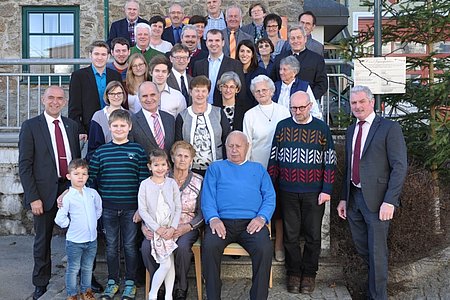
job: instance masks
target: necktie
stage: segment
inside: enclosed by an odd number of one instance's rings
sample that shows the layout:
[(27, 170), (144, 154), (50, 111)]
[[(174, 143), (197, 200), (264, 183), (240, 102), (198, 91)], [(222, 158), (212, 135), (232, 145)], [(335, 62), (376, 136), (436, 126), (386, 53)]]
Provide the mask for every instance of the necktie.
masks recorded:
[(180, 82), (181, 92), (185, 98), (186, 102), (187, 106), (189, 102), (189, 95), (185, 84), (184, 77), (182, 74), (180, 77)]
[(173, 31), (174, 33), (174, 38), (175, 44), (180, 42), (180, 31), (181, 27), (176, 27), (176, 29), (175, 27)]
[(129, 23), (128, 30), (131, 42), (131, 47), (135, 45), (135, 40), (134, 29), (135, 23)]
[(234, 59), (235, 59), (236, 55), (236, 46), (235, 31), (230, 31), (230, 57)]
[(62, 132), (59, 126), (59, 120), (54, 120), (53, 123), (55, 126), (55, 136), (57, 148), (58, 156), (59, 175), (64, 178), (68, 172), (68, 167), (67, 160), (64, 143), (63, 139)]
[(353, 161), (352, 176), (352, 180), (355, 185), (358, 185), (360, 182), (360, 169), (359, 171), (360, 163), (361, 147), (362, 131), (362, 127), (365, 122), (366, 121), (359, 121), (358, 124), (359, 127), (354, 148), (353, 155)]
[(158, 118), (158, 114), (156, 113), (152, 113), (154, 130), (155, 138), (156, 141), (160, 149), (164, 149), (164, 136)]

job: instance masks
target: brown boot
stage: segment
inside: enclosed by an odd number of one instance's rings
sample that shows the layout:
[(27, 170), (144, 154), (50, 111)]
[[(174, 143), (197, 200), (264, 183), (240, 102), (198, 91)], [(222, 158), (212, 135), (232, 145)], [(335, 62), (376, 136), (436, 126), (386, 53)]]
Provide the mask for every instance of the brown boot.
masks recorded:
[(289, 293), (293, 293), (296, 294), (300, 293), (300, 283), (301, 279), (300, 276), (290, 275), (288, 275), (287, 282), (287, 290)]
[(86, 292), (81, 294), (81, 300), (94, 300), (96, 299), (94, 294), (92, 290), (91, 289), (87, 289)]
[(314, 293), (313, 292), (315, 288), (315, 277), (309, 277), (305, 276), (302, 278), (301, 285), (301, 293), (308, 294)]

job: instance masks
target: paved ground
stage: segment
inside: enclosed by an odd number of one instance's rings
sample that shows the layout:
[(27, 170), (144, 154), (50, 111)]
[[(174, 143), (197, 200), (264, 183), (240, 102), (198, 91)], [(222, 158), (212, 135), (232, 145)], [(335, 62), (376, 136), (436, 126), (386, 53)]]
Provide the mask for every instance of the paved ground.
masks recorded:
[[(32, 253), (33, 236), (5, 236), (0, 238), (0, 299), (23, 300), (30, 300), (34, 289), (31, 283), (31, 273), (33, 264)], [(40, 299), (45, 300), (62, 300), (66, 298), (64, 283), (65, 264), (63, 261), (65, 254), (63, 237), (55, 236), (52, 243), (52, 278), (47, 293)], [(275, 300), (284, 299), (288, 300), (292, 299), (351, 299), (350, 295), (345, 286), (341, 285), (331, 284), (324, 282), (318, 282), (315, 292), (311, 296), (305, 295), (295, 295), (287, 293), (284, 284), (279, 281), (275, 280), (269, 298)], [(236, 278), (238, 279), (224, 279), (223, 284), (222, 299), (226, 300), (231, 299), (235, 300), (244, 299), (248, 299), (248, 293), (251, 283), (250, 279)], [(106, 282), (107, 278), (106, 267), (104, 263), (99, 263), (96, 271), (96, 275), (100, 282)], [(188, 299), (191, 300), (197, 299), (197, 292), (195, 285), (194, 278), (191, 278)], [(138, 289), (137, 299), (145, 299), (143, 286)]]

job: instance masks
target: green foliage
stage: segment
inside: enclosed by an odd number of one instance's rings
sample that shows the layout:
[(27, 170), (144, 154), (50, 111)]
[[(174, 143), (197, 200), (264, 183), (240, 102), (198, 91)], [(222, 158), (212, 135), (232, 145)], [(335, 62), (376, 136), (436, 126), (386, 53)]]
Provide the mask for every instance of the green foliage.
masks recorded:
[[(450, 57), (446, 54), (436, 55), (435, 51), (419, 57), (407, 57), (407, 70), (430, 70), (416, 77), (407, 80), (406, 94), (389, 95), (383, 96), (383, 101), (393, 107), (398, 107), (402, 103), (406, 102), (415, 106), (418, 110), (396, 118), (402, 125), (407, 143), (410, 156), (419, 161), (430, 170), (435, 170), (447, 175), (450, 171), (448, 166), (450, 159), (450, 117), (443, 116), (438, 109), (442, 107), (450, 107)], [(396, 42), (400, 47), (391, 51), (394, 53), (406, 48), (411, 43), (418, 43), (430, 46), (436, 43), (448, 40), (450, 32), (450, 1), (446, 0), (428, 1), (401, 1), (394, 5), (387, 1), (382, 1), (383, 11), (383, 16), (390, 16), (392, 21), (382, 25), (382, 43)], [(370, 27), (362, 31), (356, 36), (340, 42), (345, 52), (345, 57), (349, 59), (371, 56), (373, 46), (374, 28)], [(373, 10), (373, 1), (364, 1), (364, 5)]]

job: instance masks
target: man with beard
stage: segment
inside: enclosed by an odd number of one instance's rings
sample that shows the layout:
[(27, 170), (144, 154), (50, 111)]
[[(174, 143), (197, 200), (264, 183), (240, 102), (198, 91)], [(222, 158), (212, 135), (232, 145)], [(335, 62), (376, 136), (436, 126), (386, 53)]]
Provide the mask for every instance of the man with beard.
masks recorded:
[(122, 78), (122, 82), (125, 82), (128, 65), (128, 58), (130, 54), (130, 46), (128, 40), (121, 37), (119, 37), (112, 40), (111, 45), (111, 54), (115, 61), (107, 63), (106, 67), (115, 70), (120, 74)]

